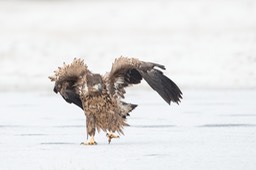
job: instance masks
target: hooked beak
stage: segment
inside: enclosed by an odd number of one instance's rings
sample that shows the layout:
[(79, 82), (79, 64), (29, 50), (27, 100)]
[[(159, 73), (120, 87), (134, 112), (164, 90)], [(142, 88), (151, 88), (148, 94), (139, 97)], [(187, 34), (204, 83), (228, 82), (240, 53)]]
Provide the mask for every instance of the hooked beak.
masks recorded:
[(57, 88), (55, 85), (53, 91), (56, 93), (58, 93)]

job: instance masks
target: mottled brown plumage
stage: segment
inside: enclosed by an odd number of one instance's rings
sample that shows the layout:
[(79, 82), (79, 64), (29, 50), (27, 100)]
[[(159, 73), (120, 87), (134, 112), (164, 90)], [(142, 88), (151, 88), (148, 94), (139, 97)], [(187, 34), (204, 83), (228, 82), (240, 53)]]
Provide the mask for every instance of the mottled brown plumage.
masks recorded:
[(125, 94), (125, 88), (131, 85), (140, 83), (143, 78), (169, 105), (172, 102), (179, 103), (182, 98), (182, 93), (176, 84), (155, 67), (165, 70), (164, 66), (159, 64), (141, 61), (134, 58), (120, 57), (115, 60), (112, 66), (111, 71), (102, 76), (99, 74), (95, 74), (89, 71), (87, 66), (82, 59), (74, 59), (72, 63), (67, 65), (64, 63), (63, 67), (59, 67), (58, 70), (54, 71), (54, 75), (49, 77), (51, 81), (55, 81), (54, 92), (58, 93), (59, 92), (64, 99), (69, 103), (73, 103), (83, 109), (86, 116), (86, 123), (87, 135), (91, 136), (90, 141), (83, 144), (96, 144), (94, 140), (95, 132), (102, 130), (107, 133), (109, 144), (112, 138), (116, 138), (115, 132), (123, 134), (123, 128), (128, 125), (126, 122), (126, 116), (138, 105), (123, 102), (122, 100)]

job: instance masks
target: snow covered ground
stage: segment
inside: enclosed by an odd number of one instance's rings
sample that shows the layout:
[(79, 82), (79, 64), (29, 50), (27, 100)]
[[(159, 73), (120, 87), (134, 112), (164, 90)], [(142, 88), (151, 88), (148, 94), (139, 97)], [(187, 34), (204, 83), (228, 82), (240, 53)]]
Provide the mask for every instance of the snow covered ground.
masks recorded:
[(97, 134), (96, 139), (98, 146), (83, 146), (79, 145), (85, 138), (85, 121), (83, 113), (80, 109), (68, 104), (58, 95), (42, 93), (1, 93), (1, 99), (0, 128), (0, 167), (7, 170), (16, 169), (50, 169), (74, 170), (91, 169), (97, 170), (106, 169), (121, 169), (125, 170), (134, 169), (147, 169), (151, 170), (160, 169), (188, 170), (192, 169), (203, 170), (215, 169), (224, 170), (230, 169), (235, 170), (254, 170), (256, 166), (256, 107), (255, 103), (256, 91), (248, 90), (231, 91), (227, 90), (207, 91), (184, 91), (184, 99), (180, 106), (174, 104), (169, 106), (153, 91), (130, 90), (126, 101), (132, 101), (140, 105), (127, 120), (131, 127), (125, 128), (125, 136), (115, 140), (109, 145), (104, 133)]

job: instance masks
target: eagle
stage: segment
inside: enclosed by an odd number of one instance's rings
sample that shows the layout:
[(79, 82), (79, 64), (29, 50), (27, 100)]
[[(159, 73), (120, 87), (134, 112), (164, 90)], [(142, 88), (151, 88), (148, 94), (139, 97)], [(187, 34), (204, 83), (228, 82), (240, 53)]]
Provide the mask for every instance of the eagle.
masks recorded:
[(130, 112), (135, 109), (137, 105), (123, 101), (126, 93), (125, 88), (133, 85), (140, 84), (143, 78), (148, 83), (150, 87), (158, 93), (169, 105), (173, 102), (178, 104), (182, 98), (182, 93), (178, 86), (173, 81), (163, 74), (161, 70), (165, 70), (165, 66), (157, 63), (141, 61), (137, 58), (123, 57), (121, 56), (113, 62), (111, 70), (104, 75), (94, 73), (89, 70), (83, 59), (75, 57), (71, 64), (63, 64), (63, 66), (54, 71), (53, 75), (48, 78), (55, 83), (53, 91), (60, 94), (66, 102), (75, 104), (82, 109), (86, 117), (86, 124), (87, 140), (80, 144), (89, 145), (94, 145), (98, 143), (94, 139), (96, 131), (100, 132), (100, 130), (105, 131), (109, 144), (113, 138), (119, 138), (119, 134), (124, 134), (123, 129), (125, 126), (129, 126), (126, 121), (126, 119)]

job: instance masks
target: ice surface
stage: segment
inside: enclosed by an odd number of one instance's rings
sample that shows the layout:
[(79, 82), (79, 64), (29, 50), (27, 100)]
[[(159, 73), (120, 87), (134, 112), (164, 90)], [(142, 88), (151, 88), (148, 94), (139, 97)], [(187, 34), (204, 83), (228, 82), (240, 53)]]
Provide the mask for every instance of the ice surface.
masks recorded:
[(140, 90), (130, 90), (126, 100), (139, 104), (128, 119), (130, 126), (125, 128), (125, 136), (115, 140), (109, 145), (103, 132), (96, 135), (97, 146), (83, 146), (79, 145), (85, 138), (85, 119), (82, 111), (76, 106), (67, 104), (60, 96), (52, 93), (1, 93), (0, 114), (0, 169), (54, 169), (71, 170), (92, 169), (96, 170), (107, 169), (120, 169), (124, 170), (135, 169), (147, 169), (151, 170), (160, 169), (164, 170), (175, 169), (187, 170), (196, 169), (242, 170), (240, 169), (252, 170), (256, 169), (256, 107), (255, 102), (256, 90), (204, 90), (198, 91), (184, 90), (184, 99), (179, 106), (174, 104), (168, 106), (154, 91)]

